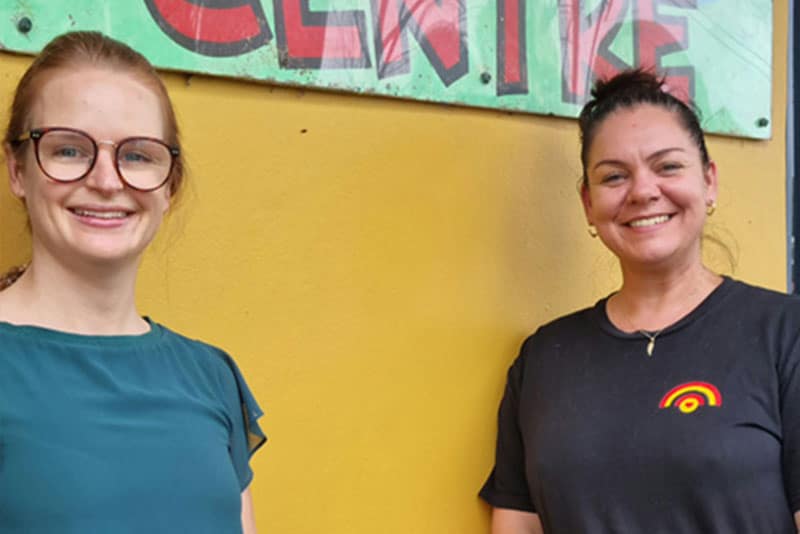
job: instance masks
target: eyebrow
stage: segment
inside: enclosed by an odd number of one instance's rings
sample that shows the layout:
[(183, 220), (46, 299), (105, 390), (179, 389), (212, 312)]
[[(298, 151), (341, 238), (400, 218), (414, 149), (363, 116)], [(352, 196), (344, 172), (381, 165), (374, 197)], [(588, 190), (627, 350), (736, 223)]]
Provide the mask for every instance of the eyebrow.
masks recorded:
[[(659, 158), (670, 152), (677, 151), (686, 153), (686, 149), (679, 147), (669, 147), (657, 151), (648, 156), (645, 160), (651, 161)], [(614, 159), (606, 159), (598, 162), (592, 167), (592, 171), (603, 165), (622, 165), (625, 163), (623, 161)]]

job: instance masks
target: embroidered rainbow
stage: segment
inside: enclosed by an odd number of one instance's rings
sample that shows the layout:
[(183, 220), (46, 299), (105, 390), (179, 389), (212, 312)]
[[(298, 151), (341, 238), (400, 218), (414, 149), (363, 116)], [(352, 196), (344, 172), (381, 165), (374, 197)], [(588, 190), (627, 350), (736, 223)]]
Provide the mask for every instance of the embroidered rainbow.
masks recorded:
[(713, 406), (718, 407), (722, 405), (722, 397), (719, 390), (713, 385), (706, 382), (696, 381), (681, 384), (673, 388), (664, 395), (659, 404), (659, 408), (665, 409), (676, 405), (680, 411), (685, 414), (691, 413), (701, 406)]

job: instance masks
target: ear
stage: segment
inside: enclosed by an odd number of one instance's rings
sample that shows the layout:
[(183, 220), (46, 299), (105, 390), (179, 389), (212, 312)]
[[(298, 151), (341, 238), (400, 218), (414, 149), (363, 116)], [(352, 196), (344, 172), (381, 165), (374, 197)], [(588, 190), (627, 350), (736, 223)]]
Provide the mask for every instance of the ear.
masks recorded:
[(166, 215), (170, 209), (171, 203), (172, 193), (170, 188), (168, 183), (168, 185), (162, 188), (159, 193), (164, 195), (164, 200), (165, 200), (163, 208), (162, 215)]
[(706, 193), (706, 203), (709, 204), (716, 201), (718, 193), (718, 178), (716, 165), (714, 161), (711, 160), (704, 171), (704, 178)]
[(25, 199), (24, 181), (22, 175), (22, 164), (17, 158), (11, 147), (7, 142), (3, 146), (9, 178), (10, 189), (15, 196), (21, 199)]
[(592, 209), (591, 197), (588, 184), (586, 182), (582, 182), (579, 191), (584, 211), (586, 218), (588, 224), (593, 224), (591, 213)]

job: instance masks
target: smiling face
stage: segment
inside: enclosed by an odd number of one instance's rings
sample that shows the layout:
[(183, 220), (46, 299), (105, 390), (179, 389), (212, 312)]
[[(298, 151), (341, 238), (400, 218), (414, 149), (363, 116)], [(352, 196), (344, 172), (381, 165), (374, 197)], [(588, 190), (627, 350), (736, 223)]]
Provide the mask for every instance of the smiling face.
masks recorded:
[[(18, 156), (6, 149), (12, 191), (25, 202), (31, 224), (34, 261), (49, 257), (58, 261), (103, 262), (120, 267), (126, 264), (135, 265), (144, 249), (154, 236), (169, 205), (169, 185), (152, 192), (140, 192), (125, 186), (114, 167), (114, 150), (107, 144), (99, 144), (97, 160), (91, 172), (84, 179), (69, 183), (56, 182), (44, 176), (36, 161), (33, 141), (28, 140)], [(151, 88), (132, 75), (108, 69), (87, 66), (49, 72), (40, 87), (32, 108), (29, 125), (34, 128), (51, 127), (69, 127), (83, 130), (99, 141), (118, 141), (129, 136), (143, 136), (164, 139), (165, 127), (159, 98)]]
[(598, 128), (588, 152), (586, 170), (588, 181), (581, 193), (587, 221), (595, 226), (602, 241), (619, 259), (624, 270), (686, 266), (701, 262), (700, 245), (707, 207), (716, 199), (717, 189), (716, 169), (713, 162), (704, 167), (697, 146), (672, 112), (659, 106), (643, 104), (630, 108), (621, 108), (607, 117)]

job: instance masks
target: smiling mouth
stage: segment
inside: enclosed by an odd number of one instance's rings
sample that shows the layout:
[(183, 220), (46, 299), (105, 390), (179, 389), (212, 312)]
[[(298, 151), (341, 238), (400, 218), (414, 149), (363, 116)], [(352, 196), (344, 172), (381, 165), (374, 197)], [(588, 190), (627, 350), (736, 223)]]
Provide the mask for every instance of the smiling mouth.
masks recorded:
[(69, 211), (79, 216), (110, 220), (127, 218), (132, 212), (122, 211), (99, 211), (75, 208), (69, 208)]
[(671, 217), (670, 215), (661, 215), (647, 218), (638, 219), (625, 224), (630, 227), (639, 228), (653, 226), (659, 224), (661, 224), (668, 221)]

